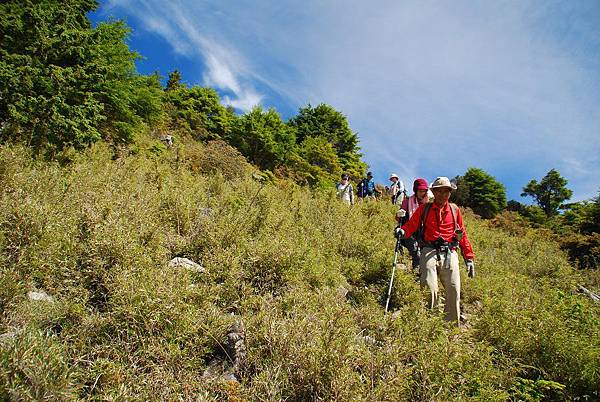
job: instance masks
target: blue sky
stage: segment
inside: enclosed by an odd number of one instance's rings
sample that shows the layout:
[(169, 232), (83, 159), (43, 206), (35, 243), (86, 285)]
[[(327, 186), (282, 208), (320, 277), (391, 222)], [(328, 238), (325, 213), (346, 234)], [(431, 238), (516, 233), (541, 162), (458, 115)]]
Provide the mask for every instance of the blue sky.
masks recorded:
[(353, 130), (359, 134), (362, 151), (378, 182), (387, 183), (388, 174), (395, 172), (408, 184), (416, 177), (457, 176), (471, 167), (482, 168), (506, 185), (508, 198), (529, 202), (519, 194), (530, 179), (540, 179), (553, 167), (567, 179), (575, 201), (596, 197), (600, 186), (600, 0), (559, 1), (473, 1), (383, 0), (377, 1), (251, 0), (106, 0), (92, 17), (95, 22), (112, 17), (125, 20), (132, 29), (129, 46), (146, 58), (137, 64), (141, 73), (159, 72), (164, 76), (176, 68), (182, 72), (185, 83), (212, 86), (218, 90), (224, 103), (231, 104), (241, 113), (256, 104), (277, 109), (285, 119), (294, 115), (300, 106), (328, 103), (346, 115)]

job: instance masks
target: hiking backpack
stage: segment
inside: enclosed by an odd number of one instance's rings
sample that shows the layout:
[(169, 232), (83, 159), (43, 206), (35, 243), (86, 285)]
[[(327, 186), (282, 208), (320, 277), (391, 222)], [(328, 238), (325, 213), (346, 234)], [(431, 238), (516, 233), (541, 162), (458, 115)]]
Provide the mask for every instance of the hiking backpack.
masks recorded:
[(360, 181), (357, 187), (357, 192), (358, 197), (363, 198), (368, 195), (367, 184), (368, 182), (366, 178)]

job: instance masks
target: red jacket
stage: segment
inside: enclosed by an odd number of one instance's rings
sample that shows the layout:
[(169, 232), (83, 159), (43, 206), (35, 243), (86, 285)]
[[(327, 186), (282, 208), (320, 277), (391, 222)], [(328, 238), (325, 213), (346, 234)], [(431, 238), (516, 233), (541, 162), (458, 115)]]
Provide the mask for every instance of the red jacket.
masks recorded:
[[(433, 242), (440, 237), (451, 243), (455, 230), (455, 225), (450, 205), (447, 203), (441, 207), (434, 203), (432, 203), (431, 207), (424, 223), (425, 229), (423, 240), (426, 242)], [(456, 209), (456, 218), (458, 226), (463, 232), (463, 236), (459, 243), (464, 258), (470, 260), (474, 260), (474, 253), (466, 232), (464, 227), (462, 215), (459, 208)], [(405, 233), (405, 237), (410, 237), (419, 227), (422, 215), (426, 204), (422, 204), (414, 213), (406, 224), (401, 227)]]

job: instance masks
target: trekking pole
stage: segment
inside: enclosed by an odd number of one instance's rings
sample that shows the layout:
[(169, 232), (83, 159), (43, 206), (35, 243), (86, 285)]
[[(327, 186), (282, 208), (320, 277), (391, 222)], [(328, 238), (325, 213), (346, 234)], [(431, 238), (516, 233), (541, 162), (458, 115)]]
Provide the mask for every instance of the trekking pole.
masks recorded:
[(387, 313), (391, 296), (391, 292), (397, 263), (397, 259), (398, 253), (402, 254), (402, 248), (399, 236), (396, 243), (394, 257), (392, 273), (389, 285), (387, 299), (385, 307), (385, 313)]

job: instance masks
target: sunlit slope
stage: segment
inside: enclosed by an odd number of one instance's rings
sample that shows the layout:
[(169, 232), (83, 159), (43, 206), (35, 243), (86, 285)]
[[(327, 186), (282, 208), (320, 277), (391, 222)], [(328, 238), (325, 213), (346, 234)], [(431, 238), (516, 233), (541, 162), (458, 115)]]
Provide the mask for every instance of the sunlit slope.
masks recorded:
[[(0, 334), (0, 394), (3, 399), (106, 399), (111, 398), (229, 400), (430, 400), (534, 398), (540, 394), (557, 399), (587, 395), (598, 399), (600, 322), (597, 306), (573, 291), (578, 278), (557, 246), (534, 232), (514, 237), (466, 213), (466, 225), (476, 252), (477, 274), (473, 281), (463, 276), (463, 303), (467, 322), (463, 330), (446, 328), (439, 315), (426, 311), (412, 274), (401, 270), (396, 277), (391, 313), (384, 317), (383, 310), (393, 255), (393, 207), (385, 203), (365, 203), (350, 208), (335, 199), (330, 191), (315, 192), (259, 174), (227, 148), (180, 144), (170, 151), (158, 147), (117, 158), (102, 146), (94, 147), (63, 166), (34, 160), (22, 148), (0, 147)], [(203, 376), (210, 360), (222, 353), (227, 334), (236, 322), (244, 326), (246, 355), (236, 372), (237, 382)], [(205, 267), (204, 273), (168, 268), (168, 261), (177, 256), (189, 258)], [(28, 291), (45, 291), (54, 301), (30, 301)]]

